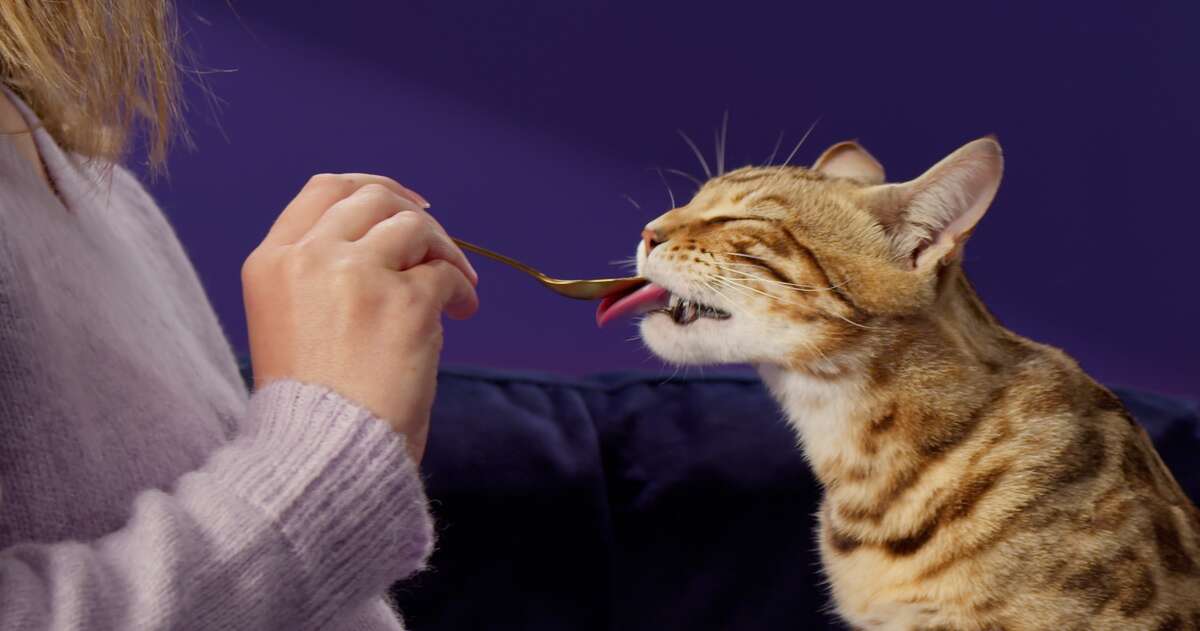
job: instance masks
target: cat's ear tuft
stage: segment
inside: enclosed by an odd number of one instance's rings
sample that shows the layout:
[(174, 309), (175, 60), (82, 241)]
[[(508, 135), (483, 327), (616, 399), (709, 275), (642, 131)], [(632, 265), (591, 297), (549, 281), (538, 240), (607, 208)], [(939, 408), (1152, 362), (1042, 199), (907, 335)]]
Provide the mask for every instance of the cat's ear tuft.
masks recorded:
[(993, 135), (969, 142), (939, 162), (919, 177), (908, 182), (877, 186), (866, 192), (868, 204), (891, 237), (894, 249), (918, 270), (934, 269), (940, 263), (953, 261), (961, 255), (962, 246), (991, 203), (999, 186), (1003, 169), (1002, 149)]
[(814, 163), (811, 170), (833, 177), (853, 179), (871, 185), (882, 184), (885, 180), (885, 173), (883, 167), (874, 157), (855, 141), (843, 141), (828, 148)]

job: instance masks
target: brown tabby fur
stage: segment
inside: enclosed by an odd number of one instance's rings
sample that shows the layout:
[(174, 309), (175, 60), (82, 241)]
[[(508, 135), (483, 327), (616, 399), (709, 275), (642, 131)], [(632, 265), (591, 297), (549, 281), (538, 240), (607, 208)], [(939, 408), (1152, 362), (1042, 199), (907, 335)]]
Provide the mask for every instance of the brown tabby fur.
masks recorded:
[[(639, 253), (641, 271), (673, 291), (732, 313), (730, 320), (700, 320), (683, 328), (657, 313), (642, 320), (643, 339), (667, 360), (682, 362), (742, 361), (755, 364), (797, 428), (806, 456), (826, 491), (819, 513), (819, 547), (838, 613), (855, 628), (948, 630), (1200, 630), (1200, 515), (1156, 453), (1143, 430), (1111, 392), (1092, 380), (1064, 353), (1006, 330), (982, 303), (963, 271), (959, 254), (970, 225), (941, 260), (924, 271), (914, 269), (913, 252), (899, 251), (886, 226), (904, 210), (879, 202), (877, 180), (830, 176), (816, 167), (747, 167), (713, 178), (687, 203), (648, 224), (654, 254)], [(772, 339), (742, 354), (734, 347), (748, 335)], [(722, 335), (732, 345), (703, 352), (688, 349), (721, 344)], [(731, 328), (753, 324), (760, 333)]]

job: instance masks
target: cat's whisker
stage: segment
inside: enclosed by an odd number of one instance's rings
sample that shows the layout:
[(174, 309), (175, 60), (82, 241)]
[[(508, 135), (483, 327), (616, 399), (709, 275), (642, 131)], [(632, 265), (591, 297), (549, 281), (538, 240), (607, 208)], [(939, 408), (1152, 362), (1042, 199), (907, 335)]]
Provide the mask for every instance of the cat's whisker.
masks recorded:
[[(719, 261), (717, 255), (740, 257), (769, 262), (767, 258), (742, 253), (728, 252), (709, 253), (713, 263), (719, 266), (723, 265), (732, 266), (740, 266), (758, 268), (761, 266), (750, 264), (743, 264)], [(842, 281), (826, 287), (806, 286), (820, 291), (837, 289), (846, 286), (853, 280), (848, 277)], [(772, 282), (782, 282), (780, 281), (769, 281)]]
[(753, 280), (774, 285), (785, 287), (798, 291), (811, 292), (819, 292), (831, 288), (824, 288), (808, 285), (804, 285), (771, 279), (766, 278), (756, 274), (752, 274), (746, 271), (719, 264), (718, 262), (717, 267), (721, 268), (726, 272), (738, 274), (740, 279)]
[[(729, 288), (734, 289), (742, 289), (762, 295), (768, 298), (785, 305), (798, 305), (798, 302), (783, 299), (778, 296), (766, 293), (759, 289), (755, 289), (726, 276), (713, 275), (709, 277)], [(882, 330), (881, 327), (863, 324), (846, 317), (839, 313), (832, 313), (833, 317), (843, 321), (847, 324), (868, 330), (875, 331)], [(756, 278), (756, 280), (762, 280), (762, 278)]]
[(703, 169), (707, 177), (710, 179), (714, 176), (707, 162), (702, 153), (696, 144), (686, 133), (681, 130), (677, 130), (677, 132), (693, 152), (700, 162)]
[(737, 282), (730, 278), (718, 275), (714, 275), (713, 278), (720, 281), (748, 290), (766, 297), (773, 300), (786, 304), (796, 304), (785, 300), (782, 298)]
[(673, 209), (677, 207), (675, 197), (671, 188), (661, 168), (655, 167), (655, 170), (668, 193), (671, 208)]
[(717, 129), (713, 131), (714, 143), (714, 160), (716, 167), (716, 176), (719, 177), (724, 174), (723, 171), (723, 161), (721, 143), (720, 133)]
[(721, 130), (717, 140), (717, 176), (723, 175), (725, 171), (725, 161), (727, 134), (729, 118), (729, 113), (726, 109), (723, 114)]
[(847, 286), (851, 282), (851, 278), (848, 277), (842, 281), (821, 289), (824, 290), (833, 290), (841, 288)]
[(799, 284), (769, 279), (761, 273), (763, 272), (763, 266), (752, 264), (736, 264), (732, 265), (712, 262), (713, 265), (723, 271), (740, 274), (739, 277), (760, 280), (774, 284), (784, 285), (807, 289), (816, 290), (820, 289), (813, 286)]
[(668, 383), (677, 376), (680, 368), (682, 364), (676, 363), (673, 371), (671, 375), (662, 381), (659, 385), (663, 385)]
[[(713, 260), (712, 263), (719, 266), (732, 269), (741, 268), (757, 270), (762, 272), (763, 266), (756, 263), (736, 263), (725, 261)], [(742, 272), (746, 270), (738, 270)]]
[(784, 161), (779, 165), (777, 173), (763, 184), (760, 188), (767, 189), (777, 184), (786, 172), (786, 168), (821, 120), (819, 116), (808, 128), (797, 143)]
[[(756, 293), (767, 297), (783, 304), (800, 306), (798, 302), (785, 300), (782, 298), (745, 285), (727, 277), (715, 275), (710, 277), (732, 288), (736, 287)], [(882, 330), (882, 327), (875, 327), (856, 322), (840, 314), (832, 313), (831, 316), (839, 319), (853, 326), (867, 330)]]
[(719, 254), (730, 256), (734, 256), (752, 259), (765, 261), (769, 260), (764, 257), (757, 256), (738, 252), (724, 252), (720, 253), (713, 253), (714, 255)]
[[(830, 361), (828, 356), (816, 344), (804, 339), (799, 339), (798, 342), (803, 345), (809, 350), (814, 352), (825, 361)], [(738, 290), (744, 290), (749, 288), (728, 284), (729, 280), (723, 277), (717, 276), (711, 276), (708, 278), (722, 283), (731, 289)], [(779, 300), (785, 304), (797, 304), (792, 302)], [(778, 297), (768, 296), (777, 299)]]
[(876, 327), (862, 324), (854, 321), (842, 315), (838, 314), (831, 314), (836, 318), (840, 319), (853, 326), (867, 330), (883, 330), (883, 327)]
[(794, 283), (765, 278), (756, 274), (751, 274), (744, 270), (739, 268), (748, 268), (757, 270), (761, 270), (761, 267), (753, 264), (731, 264), (714, 261), (713, 264), (727, 271), (739, 273), (744, 277), (752, 278), (767, 283), (783, 286), (791, 287), (801, 291), (813, 291), (813, 292), (834, 290), (844, 286), (850, 283), (848, 279), (840, 283), (824, 287), (819, 287), (815, 285), (810, 285)]
[(620, 267), (631, 268), (636, 268), (637, 262), (636, 257), (627, 257), (623, 259), (609, 261), (609, 264)]
[[(732, 289), (739, 290), (750, 291), (759, 294), (786, 305), (800, 306), (798, 302), (785, 300), (779, 297), (746, 286), (736, 282), (726, 277), (714, 276), (713, 279)], [(840, 314), (835, 314), (830, 315), (843, 321), (853, 326), (867, 330), (882, 330), (882, 328), (862, 324), (854, 321)], [(815, 350), (820, 351), (814, 347)]]
[[(739, 269), (718, 263), (714, 263), (715, 266), (728, 273), (737, 274), (738, 280), (751, 280), (798, 289), (807, 290), (816, 290), (805, 286), (766, 278), (758, 274), (751, 273), (743, 269)], [(761, 269), (754, 266), (747, 265), (746, 267), (750, 267), (756, 269)]]
[(716, 276), (708, 276), (711, 280), (719, 283), (723, 286), (740, 294), (748, 296), (753, 295), (744, 288), (732, 284), (723, 278)]
[(728, 296), (714, 286), (708, 281), (702, 281), (705, 288), (719, 296), (730, 306), (736, 304), (735, 301), (731, 300)]
[(821, 119), (818, 117), (807, 129), (786, 159), (783, 162), (780, 167), (787, 167), (791, 161), (795, 156), (798, 151), (813, 131)]
[(821, 359), (827, 362), (831, 360), (830, 359), (817, 344), (809, 340), (801, 338), (799, 341), (804, 346), (811, 351), (815, 351), (816, 354), (820, 356)]
[(781, 130), (777, 138), (777, 140), (771, 153), (766, 160), (764, 166), (771, 166), (781, 146), (784, 136), (785, 132)]
[(696, 177), (682, 170), (670, 168), (667, 168), (663, 171), (688, 179), (698, 186), (703, 186), (703, 182)]
[(734, 268), (744, 268), (758, 270), (762, 269), (761, 265), (754, 263), (738, 263), (724, 262), (712, 261), (713, 263), (723, 267)]
[(640, 211), (641, 209), (640, 205), (628, 194), (622, 194), (623, 198), (627, 200), (631, 204), (638, 210)]

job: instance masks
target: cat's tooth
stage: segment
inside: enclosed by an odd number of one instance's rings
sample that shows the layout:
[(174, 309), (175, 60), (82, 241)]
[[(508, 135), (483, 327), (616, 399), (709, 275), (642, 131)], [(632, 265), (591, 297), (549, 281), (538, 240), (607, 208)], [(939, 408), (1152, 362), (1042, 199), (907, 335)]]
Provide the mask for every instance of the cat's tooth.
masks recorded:
[(687, 302), (683, 317), (684, 324), (690, 324), (699, 318), (699, 308), (696, 303), (691, 302)]

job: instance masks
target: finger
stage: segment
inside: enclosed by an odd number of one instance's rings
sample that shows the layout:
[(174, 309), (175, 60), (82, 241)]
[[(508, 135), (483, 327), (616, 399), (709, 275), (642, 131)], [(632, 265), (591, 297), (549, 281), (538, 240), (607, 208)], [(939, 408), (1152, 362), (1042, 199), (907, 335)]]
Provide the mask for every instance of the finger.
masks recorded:
[(390, 189), (378, 184), (367, 184), (350, 195), (334, 204), (320, 217), (309, 231), (305, 238), (355, 241), (361, 238), (375, 225), (401, 211), (424, 213), (419, 206), (410, 200), (397, 194)]
[(381, 256), (387, 266), (397, 270), (404, 270), (431, 260), (445, 260), (461, 271), (474, 284), (478, 284), (478, 275), (462, 251), (426, 212), (402, 211), (374, 225), (358, 244)]
[(449, 234), (436, 218), (426, 210), (422, 209), (420, 212), (432, 225), (437, 234), (442, 235), (445, 249), (450, 261), (462, 269), (472, 283), (477, 285), (479, 279), (478, 274), (463, 250), (456, 244)]
[(475, 289), (460, 269), (443, 259), (436, 259), (405, 270), (404, 274), (410, 275), (413, 281), (422, 285), (431, 291), (437, 307), (451, 318), (459, 320), (469, 318), (478, 310), (479, 302)]
[(321, 174), (313, 176), (277, 218), (263, 242), (278, 245), (290, 244), (301, 240), (329, 207), (352, 194), (360, 188), (368, 184), (380, 184), (423, 207), (428, 207), (428, 203), (424, 198), (388, 177), (374, 175), (352, 173), (348, 174)]

